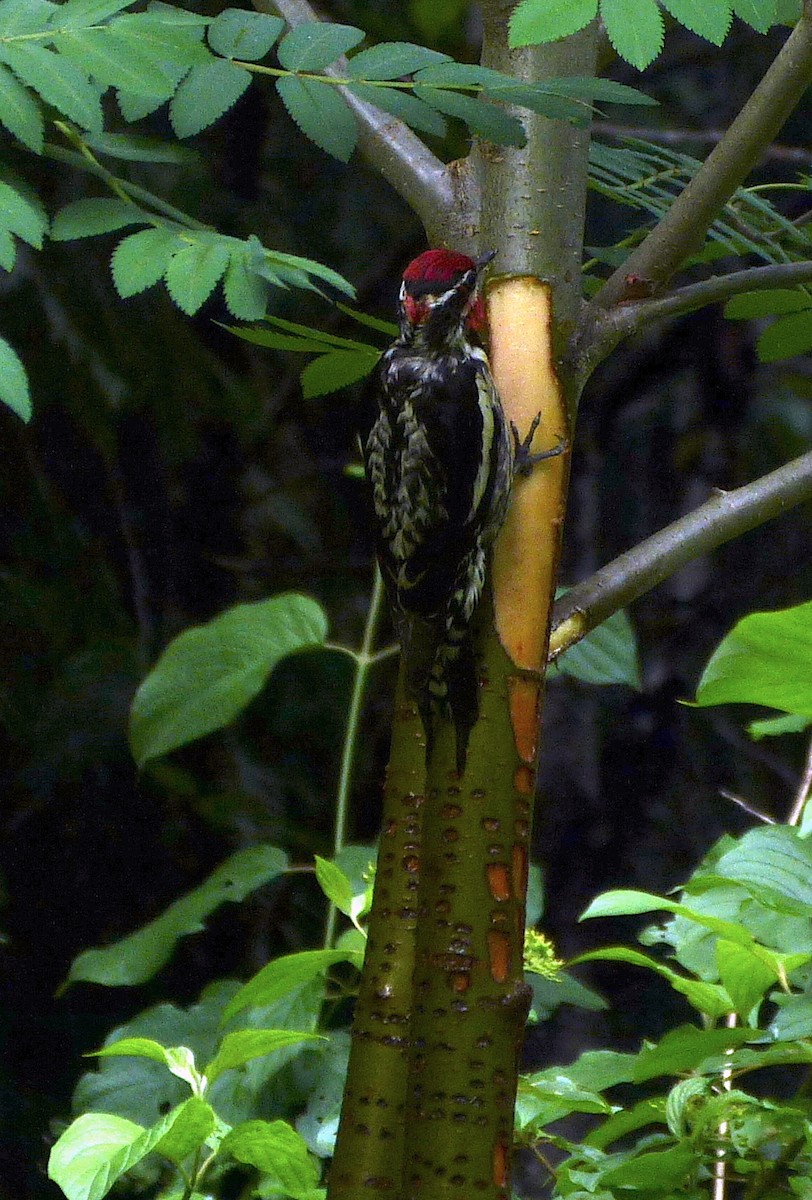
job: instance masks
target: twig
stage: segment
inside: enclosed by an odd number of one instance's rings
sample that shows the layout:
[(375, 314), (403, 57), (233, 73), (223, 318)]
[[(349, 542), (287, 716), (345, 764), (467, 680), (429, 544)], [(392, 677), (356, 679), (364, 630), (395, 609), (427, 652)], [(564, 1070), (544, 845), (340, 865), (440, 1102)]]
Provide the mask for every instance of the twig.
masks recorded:
[(602, 327), (602, 337), (592, 345), (591, 362), (601, 357), (604, 338), (614, 344), (622, 338), (645, 327), (654, 321), (685, 314), (706, 306), (724, 301), (735, 295), (745, 292), (775, 288), (789, 288), (812, 283), (812, 261), (804, 261), (756, 267), (710, 278), (678, 289), (667, 295), (637, 302), (622, 303), (606, 314)]
[(806, 803), (812, 791), (812, 738), (808, 747), (804, 770), (793, 805), (787, 820), (787, 825), (794, 826), (800, 822)]
[(656, 586), (687, 563), (812, 497), (812, 451), (732, 492), (718, 492), (693, 512), (667, 526), (568, 591), (554, 606), (550, 656), (554, 659), (613, 613)]
[[(471, 238), (471, 227), (476, 225), (479, 202), (479, 188), (469, 172), (446, 166), (405, 123), (357, 97), (343, 86), (340, 91), (359, 125), (359, 149), (369, 164), (378, 171), (416, 212), (432, 242), (462, 245)], [(279, 13), (292, 28), (318, 21), (318, 14), (307, 0), (253, 0), (254, 7), (261, 12)], [(341, 74), (344, 62), (340, 59), (334, 66), (326, 68), (325, 75)]]
[(720, 788), (719, 793), (722, 797), (737, 805), (750, 815), (753, 816), (763, 823), (775, 825), (776, 823), (775, 819), (750, 805), (747, 801), (726, 789)]
[[(712, 1195), (714, 1200), (724, 1200), (726, 1188), (725, 1150), (724, 1143), (717, 1149)], [(723, 1068), (721, 1076), (722, 1086), (725, 1091), (730, 1091), (732, 1086), (732, 1067), (727, 1066)], [(722, 1144), (729, 1131), (729, 1123), (726, 1119), (720, 1123), (718, 1133)], [(727, 1013), (726, 1022), (727, 1027), (731, 1029), (736, 1027), (737, 1021), (737, 1013)], [(733, 1054), (732, 1048), (725, 1054)]]

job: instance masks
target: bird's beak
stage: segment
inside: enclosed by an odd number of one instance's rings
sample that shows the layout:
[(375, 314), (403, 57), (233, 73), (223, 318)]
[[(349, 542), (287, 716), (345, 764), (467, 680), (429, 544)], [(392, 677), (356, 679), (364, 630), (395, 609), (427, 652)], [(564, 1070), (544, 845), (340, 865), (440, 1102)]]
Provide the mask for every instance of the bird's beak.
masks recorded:
[(479, 276), (485, 268), (497, 255), (497, 250), (494, 249), (487, 252), (478, 259), (475, 263), (475, 268)]

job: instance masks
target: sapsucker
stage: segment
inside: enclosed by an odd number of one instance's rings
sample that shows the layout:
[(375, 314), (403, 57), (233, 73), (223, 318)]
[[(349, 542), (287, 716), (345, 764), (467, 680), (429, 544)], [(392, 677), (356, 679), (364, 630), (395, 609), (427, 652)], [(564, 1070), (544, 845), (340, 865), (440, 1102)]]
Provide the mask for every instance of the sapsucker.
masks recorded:
[(402, 649), (408, 693), (416, 700), (426, 733), (426, 759), (431, 755), (435, 714), (451, 718), (456, 728), (458, 773), (463, 774), (470, 731), (478, 716), (478, 675), (470, 626), (484, 587), (488, 551), (506, 515), (514, 469), (514, 440), (504, 414), (480, 339), (485, 327), (484, 303), (477, 293), (480, 276), (493, 253), (476, 262), (461, 253), (430, 249), (408, 264), (400, 290), (400, 333), (375, 370), (361, 441), (374, 507), (378, 556)]

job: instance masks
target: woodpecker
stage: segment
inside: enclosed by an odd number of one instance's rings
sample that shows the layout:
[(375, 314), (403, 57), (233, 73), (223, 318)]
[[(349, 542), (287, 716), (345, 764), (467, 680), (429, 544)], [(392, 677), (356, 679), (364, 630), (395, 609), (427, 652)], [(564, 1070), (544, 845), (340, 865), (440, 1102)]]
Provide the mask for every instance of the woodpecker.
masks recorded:
[(462, 253), (430, 249), (413, 260), (404, 271), (399, 297), (399, 335), (382, 356), (372, 379), (360, 438), (372, 496), (378, 557), (401, 646), (408, 694), (416, 701), (425, 731), (427, 763), (432, 753), (435, 716), (452, 720), (456, 730), (456, 771), (464, 773), (469, 735), (478, 715), (478, 674), (471, 626), (484, 586), (489, 550), (506, 516), (514, 474), (562, 448), (532, 456), (529, 447), (538, 418), (523, 443), (505, 417), (482, 342), (486, 325), (485, 307), (477, 286), (495, 251), (475, 261)]

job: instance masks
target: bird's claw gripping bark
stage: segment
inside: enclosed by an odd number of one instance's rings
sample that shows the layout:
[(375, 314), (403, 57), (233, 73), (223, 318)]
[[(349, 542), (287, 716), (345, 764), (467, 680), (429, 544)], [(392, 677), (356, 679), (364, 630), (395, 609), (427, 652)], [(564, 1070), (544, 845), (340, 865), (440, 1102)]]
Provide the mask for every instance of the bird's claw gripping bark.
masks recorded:
[(568, 448), (568, 442), (566, 438), (559, 436), (555, 447), (539, 452), (532, 452), (530, 447), (541, 420), (540, 412), (534, 418), (524, 439), (521, 439), (515, 423), (511, 422), (511, 429), (514, 440), (514, 475), (527, 476), (538, 463), (560, 455)]

